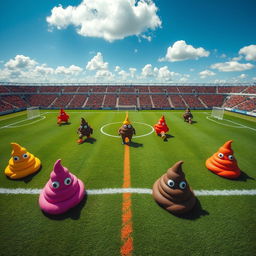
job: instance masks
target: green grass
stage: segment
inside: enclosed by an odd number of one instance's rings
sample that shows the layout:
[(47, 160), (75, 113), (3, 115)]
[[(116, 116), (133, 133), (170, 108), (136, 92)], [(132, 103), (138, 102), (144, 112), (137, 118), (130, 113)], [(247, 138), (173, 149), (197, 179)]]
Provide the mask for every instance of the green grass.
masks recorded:
[[(0, 188), (42, 188), (48, 180), (55, 161), (61, 157), (62, 164), (84, 182), (86, 189), (121, 188), (123, 181), (123, 167), (124, 149), (120, 138), (114, 138), (102, 134), (99, 129), (106, 124), (104, 131), (117, 136), (117, 130), (125, 116), (125, 112), (99, 111), (68, 111), (71, 117), (71, 124), (58, 127), (56, 123), (57, 112), (53, 111), (45, 115), (46, 119), (25, 126), (0, 129), (0, 167), (1, 171)], [(229, 123), (221, 120), (219, 124), (206, 119), (206, 111), (193, 111), (195, 123), (191, 125), (183, 122), (182, 111), (148, 111), (134, 112), (130, 111), (129, 117), (139, 136), (152, 131), (149, 127), (135, 122), (139, 122), (154, 125), (164, 113), (171, 136), (166, 143), (153, 133), (145, 137), (134, 138), (130, 150), (131, 172), (131, 187), (136, 188), (152, 188), (153, 183), (170, 167), (179, 160), (184, 160), (183, 168), (188, 182), (194, 190), (233, 189), (256, 189), (255, 157), (256, 147), (256, 130), (224, 126)], [(156, 204), (150, 195), (132, 194), (134, 256), (149, 255), (252, 255), (256, 250), (256, 196), (198, 196), (200, 207), (185, 218), (176, 217), (165, 211)], [(91, 195), (79, 206), (60, 217), (51, 218), (43, 214), (38, 205), (38, 195), (9, 195), (1, 194), (0, 199), (0, 227), (2, 240), (0, 244), (0, 255), (106, 255), (113, 256), (118, 255), (121, 244), (120, 233), (122, 222), (122, 195)], [(10, 180), (5, 177), (4, 170), (10, 158), (11, 149), (10, 142), (16, 142), (25, 147), (42, 161), (42, 169), (35, 176), (22, 180)], [(240, 168), (248, 177), (235, 181), (218, 177), (205, 169), (205, 160), (229, 139), (234, 140), (232, 147)], [(76, 144), (78, 137), (76, 133), (81, 117), (85, 118), (94, 129), (94, 143)], [(243, 118), (239, 115), (225, 113), (225, 119), (256, 129), (255, 119)], [(23, 120), (26, 116), (21, 113), (0, 117), (0, 127)]]

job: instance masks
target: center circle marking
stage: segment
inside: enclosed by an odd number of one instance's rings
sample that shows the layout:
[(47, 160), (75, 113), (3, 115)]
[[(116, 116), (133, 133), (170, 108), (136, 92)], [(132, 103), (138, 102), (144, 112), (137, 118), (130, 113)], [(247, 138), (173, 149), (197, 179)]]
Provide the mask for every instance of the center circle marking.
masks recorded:
[[(120, 136), (114, 135), (109, 134), (104, 131), (104, 128), (110, 125), (115, 124), (119, 124), (123, 122), (112, 122), (114, 123), (110, 123), (103, 125), (100, 129), (101, 133), (107, 136), (116, 138), (120, 138)], [(141, 124), (147, 126), (151, 128), (151, 131), (148, 133), (136, 136), (133, 136), (133, 138), (135, 138), (144, 137), (149, 135), (154, 132), (154, 128), (150, 125), (145, 123), (139, 122), (132, 122), (135, 123)]]

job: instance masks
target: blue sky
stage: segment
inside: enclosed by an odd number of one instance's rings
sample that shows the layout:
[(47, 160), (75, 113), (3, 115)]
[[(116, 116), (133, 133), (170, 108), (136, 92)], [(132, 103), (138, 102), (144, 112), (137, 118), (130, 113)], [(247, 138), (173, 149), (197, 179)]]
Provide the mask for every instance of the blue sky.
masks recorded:
[(41, 0), (35, 1), (29, 0), (1, 0), (0, 33), (0, 81), (29, 82), (161, 82), (197, 82), (201, 83), (214, 82), (256, 82), (256, 21), (255, 17), (256, 7), (256, 0), (154, 0), (141, 1), (127, 0)]

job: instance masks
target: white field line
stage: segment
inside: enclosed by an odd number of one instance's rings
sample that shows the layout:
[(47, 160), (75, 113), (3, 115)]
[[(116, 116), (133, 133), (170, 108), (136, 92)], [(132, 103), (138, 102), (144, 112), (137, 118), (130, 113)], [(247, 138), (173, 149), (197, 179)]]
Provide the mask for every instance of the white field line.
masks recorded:
[(32, 122), (28, 122), (27, 124), (19, 125), (14, 126), (16, 125), (14, 124), (18, 124), (24, 122), (29, 120), (27, 119), (22, 120), (12, 123), (11, 124), (0, 127), (0, 129), (7, 128), (16, 128), (24, 126), (27, 126), (40, 121), (46, 118), (45, 116), (40, 116), (40, 119), (36, 120)]
[(236, 126), (231, 125), (223, 123), (222, 123), (219, 121), (214, 120), (209, 117), (211, 116), (207, 116), (206, 119), (207, 119), (218, 124), (225, 126), (236, 128), (243, 128), (252, 129), (250, 130), (256, 131), (256, 129), (248, 126), (243, 125), (239, 123), (232, 121), (228, 119), (222, 119), (226, 121), (227, 121), (236, 125)]
[[(143, 188), (106, 188), (104, 189), (96, 189), (86, 190), (87, 194), (92, 195), (96, 195), (115, 194), (131, 193), (138, 194), (152, 194), (152, 190), (151, 189)], [(194, 190), (195, 195), (198, 196), (236, 196), (249, 195), (253, 196), (256, 195), (256, 189), (250, 189), (248, 190)], [(43, 190), (41, 189), (26, 189), (20, 188), (12, 189), (4, 188), (0, 188), (0, 194), (21, 194), (25, 195), (38, 194)]]

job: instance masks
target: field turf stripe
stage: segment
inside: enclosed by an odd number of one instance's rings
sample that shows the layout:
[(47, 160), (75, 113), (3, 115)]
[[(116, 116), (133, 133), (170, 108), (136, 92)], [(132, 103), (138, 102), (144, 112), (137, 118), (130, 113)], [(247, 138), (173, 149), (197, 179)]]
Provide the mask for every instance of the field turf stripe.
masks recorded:
[[(131, 193), (124, 192), (123, 194), (122, 211), (122, 222), (121, 235), (122, 245), (120, 249), (120, 252), (121, 256), (130, 256), (132, 255), (133, 247), (133, 241), (132, 234), (133, 230), (132, 219), (132, 212), (131, 207), (132, 203), (131, 198)], [(130, 172), (130, 149), (128, 145), (125, 145), (124, 154), (124, 168), (123, 166), (124, 171), (123, 182), (123, 189), (129, 189), (131, 185)]]

